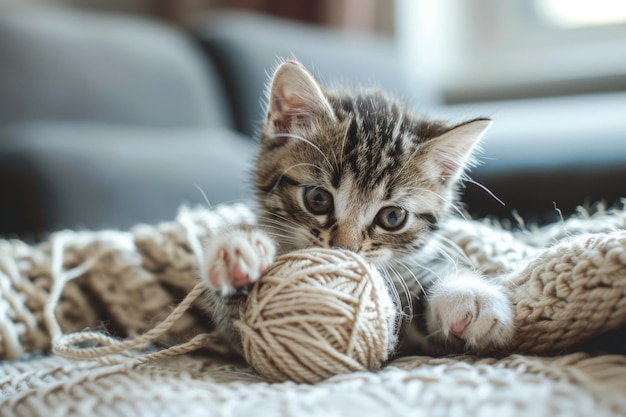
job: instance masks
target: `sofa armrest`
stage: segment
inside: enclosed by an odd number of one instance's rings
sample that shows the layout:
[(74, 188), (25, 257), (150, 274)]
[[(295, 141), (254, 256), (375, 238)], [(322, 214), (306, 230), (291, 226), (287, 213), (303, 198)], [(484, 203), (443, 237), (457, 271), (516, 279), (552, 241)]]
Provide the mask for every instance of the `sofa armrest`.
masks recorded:
[(140, 222), (157, 222), (173, 217), (181, 204), (196, 205), (211, 205), (253, 197), (247, 186), (250, 169), (256, 150), (256, 144), (248, 138), (226, 129), (197, 127), (165, 128), (113, 125), (107, 124), (46, 122), (42, 123), (27, 123), (0, 128), (0, 175), (8, 181), (0, 181), (0, 196), (10, 196), (0, 206), (0, 234), (36, 237), (40, 234), (63, 228), (82, 229), (126, 228)]

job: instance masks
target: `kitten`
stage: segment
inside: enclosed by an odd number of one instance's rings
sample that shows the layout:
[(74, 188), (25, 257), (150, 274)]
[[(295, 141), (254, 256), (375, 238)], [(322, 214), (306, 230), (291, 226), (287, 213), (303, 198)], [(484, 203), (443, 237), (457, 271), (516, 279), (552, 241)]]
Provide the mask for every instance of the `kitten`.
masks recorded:
[(255, 174), (256, 196), (260, 207), (259, 228), (232, 231), (211, 242), (205, 249), (205, 269), (202, 274), (208, 286), (215, 291), (210, 296), (217, 310), (217, 327), (236, 340), (232, 325), (240, 298), (231, 296), (256, 280), (271, 264), (275, 254), (306, 247), (344, 248), (357, 252), (373, 263), (405, 293), (407, 288), (418, 293), (420, 287), (425, 288), (423, 315), (417, 319), (407, 343), (412, 353), (432, 354), (466, 350), (481, 351), (505, 346), (513, 334), (512, 307), (505, 290), (462, 265), (462, 257), (453, 260), (454, 250), (442, 257), (442, 245), (437, 244), (437, 227), (455, 207), (458, 185), (465, 167), (473, 163), (472, 153), (491, 122), (486, 119), (477, 119), (456, 125), (425, 119), (410, 113), (404, 105), (379, 91), (368, 91), (343, 93), (326, 91), (303, 66), (293, 60), (282, 64), (274, 74), (269, 93), (269, 107), (261, 138)]

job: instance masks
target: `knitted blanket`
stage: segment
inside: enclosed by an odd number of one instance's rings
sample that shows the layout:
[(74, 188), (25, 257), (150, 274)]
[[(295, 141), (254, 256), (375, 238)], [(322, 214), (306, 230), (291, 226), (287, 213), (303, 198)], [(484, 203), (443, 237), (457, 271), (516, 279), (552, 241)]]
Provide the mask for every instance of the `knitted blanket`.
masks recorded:
[[(547, 227), (512, 231), (492, 222), (452, 220), (441, 227), (445, 237), (456, 244), (475, 266), (492, 278), (506, 280), (515, 305), (516, 343), (499, 357), (455, 356), (440, 358), (413, 356), (396, 359), (377, 372), (358, 372), (334, 377), (314, 385), (266, 382), (241, 360), (223, 355), (229, 347), (212, 343), (213, 351), (187, 353), (137, 365), (68, 360), (48, 353), (54, 338), (91, 327), (130, 339), (143, 334), (168, 316), (172, 308), (195, 286), (197, 273), (192, 241), (209, 239), (230, 227), (254, 223), (254, 216), (245, 206), (238, 205), (206, 210), (183, 210), (175, 221), (156, 225), (141, 225), (128, 232), (58, 232), (36, 247), (17, 240), (0, 240), (0, 359), (0, 416), (89, 415), (186, 415), (403, 416), (410, 415), (587, 416), (624, 416), (626, 407), (626, 210), (599, 210), (591, 216), (585, 213)], [(160, 347), (175, 346), (211, 329), (210, 313), (203, 302), (197, 301), (157, 340)]]

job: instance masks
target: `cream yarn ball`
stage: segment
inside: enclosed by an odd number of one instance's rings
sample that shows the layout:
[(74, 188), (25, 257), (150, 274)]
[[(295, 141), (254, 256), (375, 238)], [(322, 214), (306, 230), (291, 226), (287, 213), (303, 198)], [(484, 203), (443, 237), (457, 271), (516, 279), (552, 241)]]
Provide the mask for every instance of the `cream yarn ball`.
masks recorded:
[(398, 302), (394, 301), (384, 280), (376, 269), (355, 253), (343, 250), (314, 248), (292, 252), (278, 258), (273, 266), (253, 287), (246, 303), (242, 306), (237, 326), (240, 331), (245, 359), (258, 373), (274, 381), (289, 381), (315, 383), (337, 374), (379, 369), (392, 353), (397, 341)]

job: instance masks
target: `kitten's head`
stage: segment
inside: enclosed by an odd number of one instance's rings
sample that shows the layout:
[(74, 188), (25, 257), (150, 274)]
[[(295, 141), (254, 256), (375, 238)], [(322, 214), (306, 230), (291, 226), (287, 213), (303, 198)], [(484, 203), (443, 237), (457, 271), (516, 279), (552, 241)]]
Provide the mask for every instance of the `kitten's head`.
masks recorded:
[(261, 211), (260, 219), (276, 239), (283, 251), (312, 246), (345, 248), (358, 252), (371, 261), (382, 263), (422, 248), (441, 220), (453, 207), (458, 182), (465, 167), (473, 162), (471, 155), (479, 140), (491, 123), (487, 119), (479, 119), (456, 125), (425, 119), (410, 113), (405, 106), (379, 91), (336, 93), (327, 91), (297, 62), (289, 61), (282, 64), (275, 72), (270, 89), (267, 119), (261, 135), (261, 147), (257, 162), (255, 183)]

